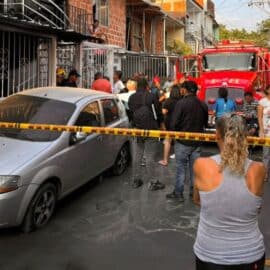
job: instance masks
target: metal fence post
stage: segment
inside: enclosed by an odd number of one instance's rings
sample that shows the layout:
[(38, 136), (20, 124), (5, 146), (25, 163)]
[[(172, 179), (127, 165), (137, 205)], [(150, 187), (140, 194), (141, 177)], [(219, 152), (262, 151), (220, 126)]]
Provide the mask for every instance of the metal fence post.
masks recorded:
[(113, 50), (111, 49), (109, 49), (107, 55), (107, 64), (108, 72), (108, 76), (110, 79), (111, 84), (113, 85), (113, 81), (114, 65), (114, 57), (115, 55)]
[(170, 60), (168, 56), (166, 56), (166, 77), (167, 79), (170, 74), (171, 76), (170, 71)]
[[(82, 76), (83, 68), (83, 45), (81, 42), (80, 45), (77, 47), (79, 47), (78, 49), (79, 55), (78, 60), (79, 58), (79, 74)], [(79, 82), (78, 86), (81, 87), (83, 87), (82, 77), (81, 77), (79, 81)]]
[(49, 85), (56, 86), (56, 78), (57, 56), (56, 52), (57, 48), (57, 41), (55, 37), (54, 36), (51, 40), (51, 44), (49, 54), (50, 63), (49, 66)]

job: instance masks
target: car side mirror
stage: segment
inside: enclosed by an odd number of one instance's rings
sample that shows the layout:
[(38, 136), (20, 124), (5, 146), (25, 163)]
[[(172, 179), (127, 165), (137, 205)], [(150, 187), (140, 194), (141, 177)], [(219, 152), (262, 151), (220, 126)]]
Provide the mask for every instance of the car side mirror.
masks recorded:
[(71, 145), (75, 144), (84, 140), (87, 138), (88, 134), (84, 132), (75, 132), (77, 133), (73, 133), (71, 136), (71, 137), (70, 141)]

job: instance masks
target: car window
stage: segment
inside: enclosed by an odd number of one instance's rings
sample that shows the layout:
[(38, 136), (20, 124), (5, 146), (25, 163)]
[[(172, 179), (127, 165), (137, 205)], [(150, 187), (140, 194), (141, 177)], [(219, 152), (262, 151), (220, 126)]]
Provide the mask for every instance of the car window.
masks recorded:
[(76, 125), (81, 126), (101, 126), (101, 118), (99, 106), (97, 101), (96, 101), (87, 105), (81, 112), (76, 122)]
[(104, 114), (105, 124), (105, 125), (109, 125), (109, 124), (118, 120), (119, 120), (119, 112), (118, 107), (115, 101), (116, 100), (110, 99), (106, 99), (101, 101)]
[(120, 118), (124, 118), (126, 115), (126, 110), (128, 110), (128, 105), (126, 104), (127, 107), (126, 108), (124, 102), (120, 99), (117, 98), (116, 101), (119, 111)]
[[(57, 100), (50, 99), (42, 97), (22, 95), (15, 95), (7, 98), (1, 102), (0, 111), (0, 122), (16, 122), (34, 124), (43, 124), (66, 125), (74, 112), (76, 107), (75, 105), (70, 103)], [(51, 131), (47, 130), (33, 130), (11, 129), (0, 129), (0, 136), (5, 136), (11, 138), (22, 140), (37, 141), (51, 141), (56, 140), (60, 136), (62, 132)]]

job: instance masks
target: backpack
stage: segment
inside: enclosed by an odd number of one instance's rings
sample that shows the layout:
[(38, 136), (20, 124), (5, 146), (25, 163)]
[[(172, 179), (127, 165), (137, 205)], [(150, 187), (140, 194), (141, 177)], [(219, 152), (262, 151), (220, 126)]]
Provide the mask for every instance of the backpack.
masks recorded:
[(143, 129), (158, 129), (158, 124), (154, 117), (154, 115), (151, 108), (146, 104), (146, 95), (147, 97), (146, 93), (143, 97), (143, 102), (141, 107), (136, 110), (133, 114), (133, 124), (136, 128)]

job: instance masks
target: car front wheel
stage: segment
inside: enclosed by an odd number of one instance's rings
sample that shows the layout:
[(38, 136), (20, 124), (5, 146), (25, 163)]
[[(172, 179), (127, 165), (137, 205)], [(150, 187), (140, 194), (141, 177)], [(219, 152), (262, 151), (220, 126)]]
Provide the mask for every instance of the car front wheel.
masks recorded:
[(125, 144), (121, 149), (119, 153), (113, 166), (113, 174), (118, 176), (122, 174), (126, 169), (128, 166), (130, 158), (130, 154), (128, 145)]
[(55, 185), (51, 183), (46, 183), (40, 188), (34, 197), (29, 206), (22, 227), (23, 231), (27, 233), (37, 229), (41, 228), (47, 224), (51, 217), (54, 211), (57, 199), (57, 193)]

